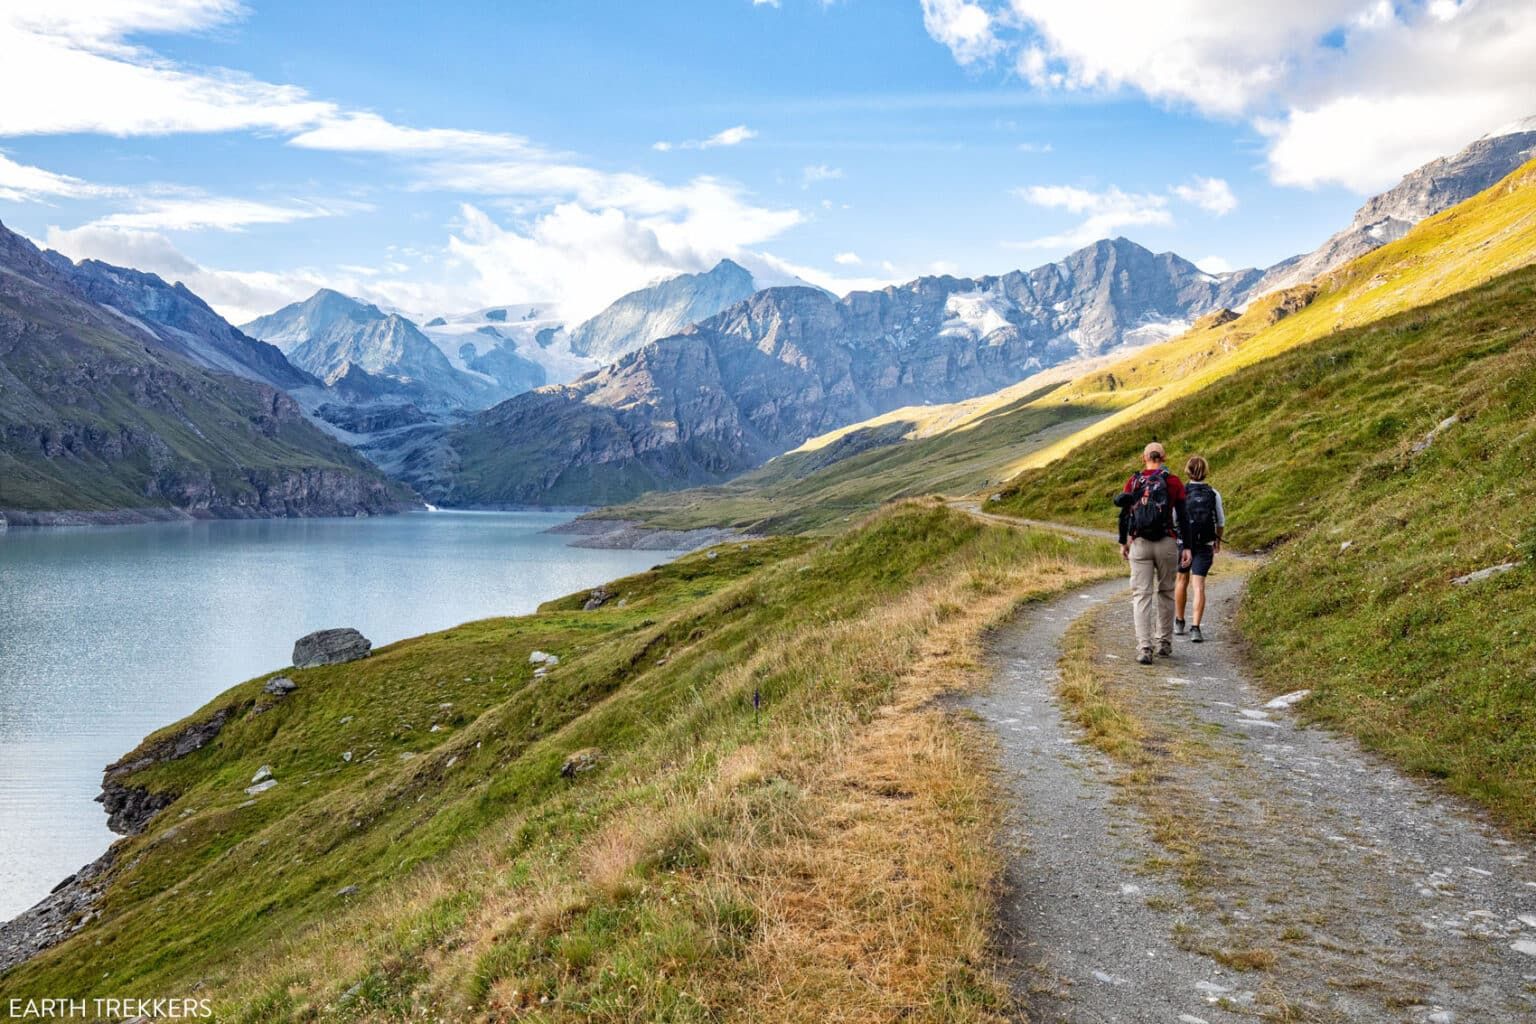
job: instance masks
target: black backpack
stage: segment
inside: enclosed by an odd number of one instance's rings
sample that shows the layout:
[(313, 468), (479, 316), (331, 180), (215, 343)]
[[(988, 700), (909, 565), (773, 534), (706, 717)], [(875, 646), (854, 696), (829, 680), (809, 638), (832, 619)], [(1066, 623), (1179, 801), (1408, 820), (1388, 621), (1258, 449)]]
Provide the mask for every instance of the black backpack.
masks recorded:
[(1186, 520), (1191, 536), (1187, 539), (1191, 545), (1207, 545), (1213, 543), (1217, 536), (1217, 525), (1216, 492), (1211, 486), (1202, 482), (1192, 482), (1186, 486)]
[(1154, 473), (1138, 473), (1133, 479), (1132, 502), (1128, 510), (1128, 532), (1131, 537), (1157, 542), (1170, 534), (1171, 500), (1167, 483), (1168, 473), (1165, 469)]

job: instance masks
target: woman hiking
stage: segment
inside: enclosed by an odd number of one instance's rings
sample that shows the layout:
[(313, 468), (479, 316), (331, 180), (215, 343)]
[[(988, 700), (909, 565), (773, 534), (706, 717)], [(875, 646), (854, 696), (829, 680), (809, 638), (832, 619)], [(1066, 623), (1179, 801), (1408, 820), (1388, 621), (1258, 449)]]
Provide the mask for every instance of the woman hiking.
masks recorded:
[(1120, 508), (1119, 535), (1122, 556), (1130, 563), (1134, 618), (1139, 664), (1152, 664), (1154, 648), (1160, 656), (1171, 656), (1176, 568), (1189, 563), (1190, 551), (1181, 551), (1178, 538), (1186, 533), (1185, 486), (1165, 468), (1165, 448), (1154, 440), (1143, 449), (1143, 468), (1131, 476), (1114, 502)]
[(1190, 642), (1203, 643), (1201, 625), (1206, 603), (1206, 579), (1216, 554), (1220, 552), (1225, 525), (1224, 505), (1220, 493), (1206, 481), (1209, 468), (1207, 460), (1195, 454), (1186, 462), (1186, 523), (1188, 531), (1182, 542), (1189, 558), (1181, 562), (1175, 590), (1175, 635), (1184, 635), (1186, 630), (1185, 613), (1188, 594), (1193, 591), (1193, 607), (1188, 628)]

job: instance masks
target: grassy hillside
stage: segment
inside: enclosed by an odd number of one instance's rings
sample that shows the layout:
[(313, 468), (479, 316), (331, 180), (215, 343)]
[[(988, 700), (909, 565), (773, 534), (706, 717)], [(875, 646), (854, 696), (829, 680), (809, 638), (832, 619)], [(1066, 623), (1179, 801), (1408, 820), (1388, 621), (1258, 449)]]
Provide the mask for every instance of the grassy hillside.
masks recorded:
[[(207, 994), (223, 1020), (260, 1021), (420, 1019), (670, 1021), (856, 1019), (1001, 1020), (1008, 998), (990, 971), (988, 927), (998, 854), (990, 841), (996, 823), (983, 750), (933, 698), (975, 678), (980, 631), (1022, 602), (1116, 569), (1111, 552), (1063, 537), (987, 525), (930, 503), (897, 505), (827, 541), (788, 538), (720, 547), (609, 585), (620, 596), (589, 613), (579, 593), (526, 617), (482, 621), (393, 645), (362, 662), (289, 673), (299, 688), (281, 701), (262, 694), (265, 677), (237, 686), (187, 721), (232, 711), (217, 739), (188, 757), (141, 769), (126, 782), (177, 796), (142, 835), (122, 842), (99, 921), (0, 980), (7, 996), (93, 994), (108, 971), (116, 991)], [(528, 660), (534, 648), (557, 653), (561, 663), (537, 679)], [(265, 764), (279, 785), (253, 799), (242, 791)], [(562, 776), (567, 759), (585, 750), (591, 769)]]
[[(1527, 268), (1430, 305), (1335, 334), (1246, 368), (1095, 438), (1046, 468), (1027, 471), (1011, 482), (990, 510), (1108, 525), (1114, 521), (1109, 499), (1149, 437), (1164, 440), (1177, 466), (1189, 452), (1208, 456), (1230, 516), (1230, 537), (1244, 548), (1275, 548), (1272, 559), (1253, 579), (1242, 624), (1264, 678), (1279, 690), (1312, 688), (1311, 713), (1355, 733), (1414, 770), (1434, 774), (1528, 828), (1536, 824), (1536, 568), (1536, 275)], [(1510, 563), (1514, 571), (1463, 587), (1451, 581), (1476, 569)], [(1523, 244), (1536, 255), (1536, 223), (1527, 222)]]

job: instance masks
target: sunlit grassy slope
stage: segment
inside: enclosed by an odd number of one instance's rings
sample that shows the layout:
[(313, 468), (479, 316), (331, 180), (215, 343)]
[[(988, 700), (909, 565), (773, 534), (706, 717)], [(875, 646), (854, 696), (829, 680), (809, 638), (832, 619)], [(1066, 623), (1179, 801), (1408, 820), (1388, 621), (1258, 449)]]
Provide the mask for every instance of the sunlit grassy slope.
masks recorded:
[[(521, 618), (488, 620), (392, 645), (359, 663), (292, 672), (298, 691), (279, 701), (261, 693), (265, 677), (237, 686), (188, 720), (234, 709), (218, 739), (186, 758), (140, 771), (130, 782), (178, 796), (143, 835), (123, 842), (100, 921), (0, 981), (7, 997), (98, 994), (109, 971), (112, 991), (208, 995), (222, 1020), (1003, 1020), (1009, 997), (990, 972), (991, 895), (997, 878), (996, 817), (983, 751), (932, 698), (975, 678), (980, 630), (1026, 600), (1115, 569), (1112, 553), (1094, 545), (977, 522), (936, 505), (907, 503), (823, 541), (789, 538), (723, 546), (609, 585), (618, 597), (589, 612), (580, 593)], [(261, 765), (270, 765), (280, 784), (251, 803), (243, 791)], [(536, 648), (561, 656), (546, 678), (534, 678), (528, 655)], [(565, 759), (585, 749), (594, 768), (562, 777)]]
[(652, 495), (601, 513), (670, 528), (728, 525), (774, 532), (827, 526), (893, 497), (936, 492), (969, 493), (984, 490), (1026, 468), (1042, 466), (1076, 448), (1250, 365), (1349, 327), (1367, 324), (1481, 284), (1536, 260), (1536, 164), (1532, 162), (1486, 192), (1419, 225), (1406, 238), (1358, 259), (1311, 284), (1262, 297), (1241, 314), (1210, 315), (1186, 334), (1105, 363), (1063, 384), (1057, 371), (968, 402), (901, 410), (830, 433), (724, 486)]
[[(1253, 577), (1241, 622), (1262, 673), (1276, 689), (1313, 689), (1312, 713), (1354, 732), (1415, 770), (1434, 774), (1528, 828), (1536, 823), (1536, 515), (1536, 269), (1527, 268), (1430, 305), (1335, 334), (1238, 371), (1104, 433), (1050, 465), (1020, 474), (988, 509), (1110, 526), (1114, 511), (1108, 500), (1147, 438), (1163, 439), (1178, 466), (1189, 452), (1207, 455), (1226, 501), (1232, 540), (1247, 548), (1274, 548), (1272, 560)], [(1457, 586), (1452, 580), (1483, 567), (1506, 564), (1514, 570), (1480, 582)], [(1525, 246), (1536, 254), (1536, 229), (1526, 230)]]

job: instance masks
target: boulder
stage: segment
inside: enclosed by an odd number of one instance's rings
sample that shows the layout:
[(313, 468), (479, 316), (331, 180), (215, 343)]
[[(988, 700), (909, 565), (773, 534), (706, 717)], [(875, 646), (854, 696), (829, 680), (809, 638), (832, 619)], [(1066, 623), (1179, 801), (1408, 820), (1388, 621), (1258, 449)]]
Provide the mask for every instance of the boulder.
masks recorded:
[(337, 628), (317, 631), (303, 637), (295, 643), (292, 658), (295, 668), (304, 668), (349, 662), (370, 656), (372, 643), (353, 628)]
[(263, 764), (257, 771), (251, 780), (252, 785), (258, 784), (274, 777), (270, 766)]
[(583, 607), (584, 612), (599, 609), (616, 595), (605, 587), (601, 586), (590, 592), (589, 596)]
[(274, 779), (268, 778), (266, 780), (247, 787), (243, 790), (247, 796), (255, 796), (265, 792), (275, 787), (279, 783)]
[(276, 676), (269, 680), (263, 688), (263, 692), (275, 696), (285, 696), (297, 689), (297, 685), (289, 678), (285, 676)]
[(563, 764), (560, 771), (561, 777), (572, 778), (595, 769), (601, 761), (603, 756), (601, 750), (597, 748), (584, 748), (569, 755)]

